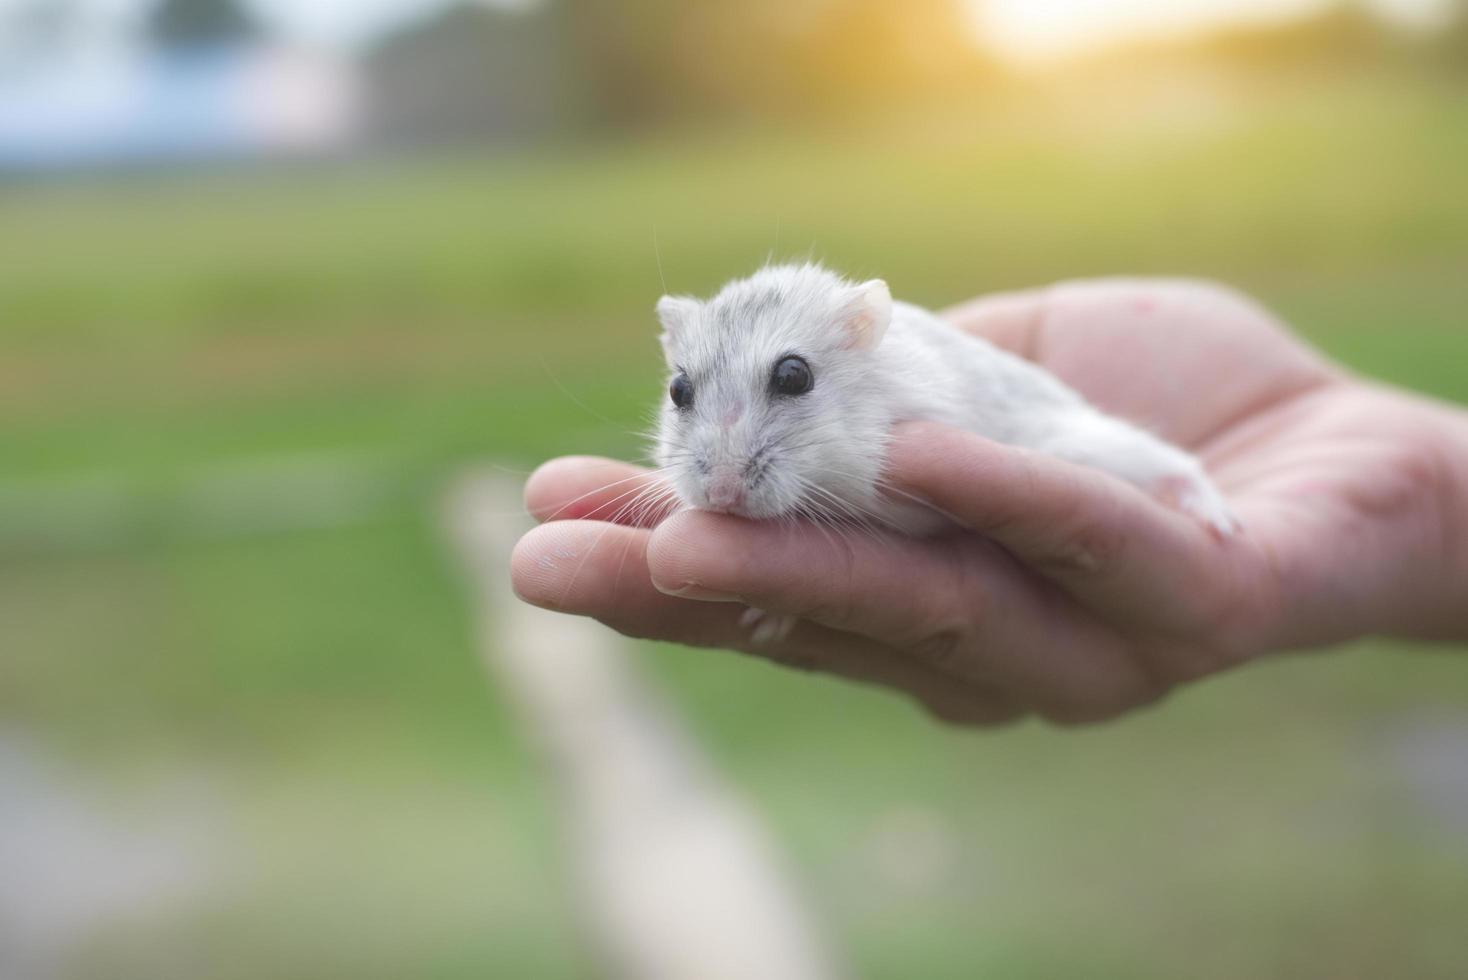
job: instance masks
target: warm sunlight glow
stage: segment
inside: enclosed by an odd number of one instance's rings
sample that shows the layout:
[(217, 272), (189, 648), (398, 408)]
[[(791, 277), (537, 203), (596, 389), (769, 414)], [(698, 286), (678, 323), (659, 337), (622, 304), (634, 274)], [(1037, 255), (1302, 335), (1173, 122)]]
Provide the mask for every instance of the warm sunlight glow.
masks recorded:
[[(1328, 5), (1332, 0), (1041, 0), (975, 0), (975, 11), (979, 32), (1002, 55), (1019, 63), (1044, 64), (1123, 40), (1183, 34), (1220, 24), (1279, 21), (1307, 14)], [(1386, 17), (1405, 26), (1428, 26), (1446, 16), (1452, 0), (1373, 0), (1369, 5)]]

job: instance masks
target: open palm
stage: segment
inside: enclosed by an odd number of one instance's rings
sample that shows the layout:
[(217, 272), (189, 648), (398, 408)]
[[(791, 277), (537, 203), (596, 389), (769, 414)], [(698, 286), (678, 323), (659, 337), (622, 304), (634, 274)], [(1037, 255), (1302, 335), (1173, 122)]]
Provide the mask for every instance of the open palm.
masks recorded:
[[(953, 515), (967, 530), (928, 541), (864, 534), (837, 539), (821, 528), (786, 527), (709, 513), (641, 514), (634, 523), (606, 524), (629, 489), (657, 479), (622, 463), (576, 457), (547, 464), (526, 487), (531, 512), (555, 521), (528, 534), (515, 554), (515, 587), (530, 602), (596, 617), (629, 634), (745, 650), (777, 661), (905, 690), (945, 720), (988, 724), (1035, 712), (1062, 723), (1099, 720), (1154, 700), (1175, 686), (1266, 653), (1382, 631), (1431, 637), (1463, 631), (1463, 599), (1442, 583), (1465, 581), (1461, 470), (1449, 457), (1450, 431), (1463, 425), (1448, 410), (1353, 378), (1300, 344), (1267, 313), (1228, 289), (1192, 282), (1104, 280), (986, 298), (948, 312), (953, 322), (1050, 369), (1104, 410), (1133, 420), (1200, 455), (1245, 526), (1242, 533), (1221, 541), (1198, 524), (1102, 473), (925, 422), (900, 427), (888, 451), (888, 480)], [(791, 636), (772, 645), (755, 644), (748, 626), (748, 607), (801, 617)]]

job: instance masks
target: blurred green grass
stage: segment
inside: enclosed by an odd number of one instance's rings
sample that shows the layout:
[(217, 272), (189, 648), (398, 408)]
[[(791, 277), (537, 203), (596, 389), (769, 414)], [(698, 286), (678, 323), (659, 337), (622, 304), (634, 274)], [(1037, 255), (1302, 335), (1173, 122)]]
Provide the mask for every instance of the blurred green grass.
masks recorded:
[[(1006, 115), (851, 132), (690, 134), (499, 155), (254, 174), (171, 175), (0, 186), (0, 718), (37, 734), (125, 802), (189, 772), (209, 786), (232, 850), (226, 881), (186, 918), (101, 937), (76, 967), (79, 976), (575, 976), (586, 970), (572, 950), (550, 819), (523, 747), (477, 667), (466, 603), (433, 523), (438, 488), (459, 466), (488, 458), (517, 471), (563, 451), (635, 455), (660, 372), (649, 308), (663, 288), (700, 293), (774, 255), (815, 255), (854, 274), (883, 274), (901, 296), (933, 305), (1064, 277), (1115, 274), (1205, 274), (1255, 293), (1333, 355), (1373, 375), (1467, 403), (1468, 93), (1371, 81), (1176, 114)], [(769, 814), (864, 977), (1447, 977), (1460, 975), (1468, 813), (1442, 825), (1404, 778), (1393, 745), (1422, 718), (1446, 718), (1468, 732), (1468, 674), (1462, 661), (1377, 642), (1344, 654), (1282, 660), (1210, 682), (1143, 716), (1095, 731), (953, 735), (886, 697), (709, 653), (649, 648), (646, 658), (721, 762)], [(948, 873), (905, 892), (872, 860), (884, 826), (907, 809), (927, 814), (953, 837)], [(292, 495), (242, 502), (238, 487), (315, 459), (344, 460), (325, 491), (346, 513), (307, 530), (291, 524)]]

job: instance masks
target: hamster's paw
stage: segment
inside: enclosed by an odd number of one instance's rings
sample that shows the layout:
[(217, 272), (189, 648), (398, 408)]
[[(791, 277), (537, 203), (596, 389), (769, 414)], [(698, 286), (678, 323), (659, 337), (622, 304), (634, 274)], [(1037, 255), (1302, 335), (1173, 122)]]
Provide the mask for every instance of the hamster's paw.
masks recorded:
[(751, 607), (740, 616), (739, 625), (750, 632), (750, 638), (753, 644), (760, 647), (767, 647), (780, 642), (786, 639), (798, 621), (797, 617), (772, 613)]
[(1206, 476), (1201, 474), (1181, 474), (1164, 477), (1156, 486), (1157, 494), (1175, 505), (1178, 509), (1201, 522), (1220, 539), (1229, 537), (1241, 530), (1241, 524), (1233, 514), (1223, 496)]

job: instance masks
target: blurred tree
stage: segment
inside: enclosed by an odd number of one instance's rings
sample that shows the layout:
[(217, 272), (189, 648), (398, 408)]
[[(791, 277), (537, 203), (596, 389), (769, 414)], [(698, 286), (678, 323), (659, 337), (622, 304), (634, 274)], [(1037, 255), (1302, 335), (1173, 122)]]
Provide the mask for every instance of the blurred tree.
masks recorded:
[(1468, 0), (1459, 0), (1454, 5), (1448, 22), (1437, 39), (1435, 45), (1440, 59), (1448, 68), (1461, 72), (1468, 72)]
[(163, 0), (154, 10), (149, 22), (150, 33), (161, 44), (168, 46), (183, 46), (227, 43), (251, 39), (259, 34), (259, 24), (234, 0)]
[[(964, 0), (742, 0), (736, 3), (689, 3), (684, 0), (547, 0), (519, 12), (461, 3), (384, 41), (367, 60), (378, 136), (394, 143), (533, 134), (590, 123), (619, 129), (674, 120), (813, 115), (941, 103), (991, 86), (1000, 75), (970, 30), (972, 11)], [(1278, 25), (1226, 29), (1195, 40), (1133, 45), (1097, 60), (1126, 68), (1209, 65), (1248, 76), (1302, 70), (1338, 73), (1384, 63), (1403, 64), (1421, 45), (1385, 24), (1360, 0), (1341, 0), (1308, 17)], [(211, 0), (218, 24), (227, 21), (230, 0)], [(1454, 50), (1446, 33), (1434, 41), (1445, 50)], [(172, 0), (162, 9), (194, 5)]]
[(551, 18), (565, 38), (576, 73), (597, 113), (606, 123), (623, 124), (668, 115), (673, 108), (690, 101), (690, 89), (679, 78), (688, 59), (679, 47), (684, 22), (695, 5), (676, 0), (551, 0)]
[(943, 94), (988, 74), (970, 28), (965, 7), (950, 0), (905, 0), (901, 4), (883, 0), (846, 0), (842, 3), (826, 5), (820, 16), (801, 36), (798, 61), (810, 90), (824, 103), (905, 101), (915, 96)]
[(1195, 52), (1248, 69), (1311, 68), (1349, 69), (1382, 62), (1407, 51), (1409, 44), (1404, 37), (1381, 19), (1364, 0), (1344, 0), (1323, 8), (1316, 14), (1276, 25), (1230, 29), (1217, 32), (1198, 43)]
[(856, 107), (945, 91), (992, 74), (969, 29), (967, 6), (957, 0), (748, 0), (735, 4), (692, 4), (674, 0), (560, 0), (555, 6), (604, 117), (615, 123), (679, 116), (729, 113), (786, 114)]
[(494, 9), (479, 3), (449, 7), (435, 16), (384, 40), (366, 59), (374, 138), (385, 143), (437, 143), (532, 135), (567, 126), (576, 115), (578, 82), (556, 19), (544, 8), (517, 11)]

